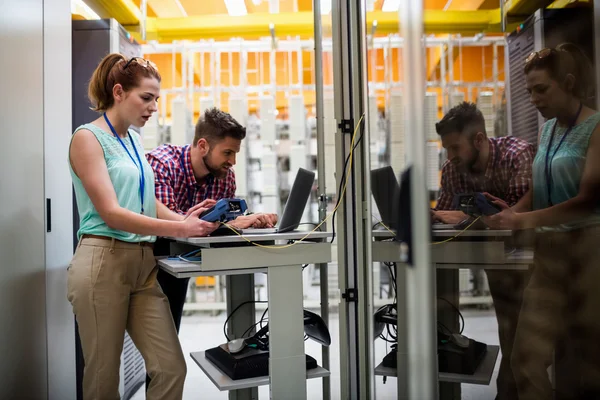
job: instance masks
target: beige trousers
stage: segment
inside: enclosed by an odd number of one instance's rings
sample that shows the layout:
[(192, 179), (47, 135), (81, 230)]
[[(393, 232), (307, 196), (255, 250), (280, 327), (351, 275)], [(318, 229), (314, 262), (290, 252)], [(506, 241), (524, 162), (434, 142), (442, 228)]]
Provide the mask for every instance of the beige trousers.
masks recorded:
[(146, 369), (152, 380), (146, 394), (147, 399), (173, 400), (182, 398), (186, 369), (186, 364), (177, 335), (167, 300), (156, 280), (157, 268), (152, 248), (148, 245), (127, 243), (108, 238), (84, 238), (80, 241), (68, 270), (68, 299), (71, 303), (78, 323), (85, 365), (83, 383), (83, 396), (85, 400), (105, 400), (120, 399), (118, 390), (120, 361), (126, 329), (145, 361)]
[[(511, 362), (520, 400), (581, 399), (600, 399), (600, 226), (595, 226), (570, 232), (558, 233), (543, 233), (536, 236), (534, 269), (528, 285), (525, 290), (514, 343)], [(556, 368), (556, 391), (552, 387), (546, 370), (553, 362), (553, 354), (559, 343), (563, 343), (569, 350), (568, 368)]]

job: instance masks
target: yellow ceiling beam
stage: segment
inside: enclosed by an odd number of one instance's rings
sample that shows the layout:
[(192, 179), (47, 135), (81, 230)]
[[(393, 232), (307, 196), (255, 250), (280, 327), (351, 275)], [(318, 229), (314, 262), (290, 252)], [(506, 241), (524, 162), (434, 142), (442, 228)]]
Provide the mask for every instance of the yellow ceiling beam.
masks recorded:
[(484, 0), (453, 0), (450, 4), (446, 10), (460, 11), (464, 11), (475, 10), (479, 9), (484, 2)]
[[(148, 18), (149, 38), (166, 41), (187, 39), (191, 40), (204, 38), (227, 39), (233, 36), (254, 37), (269, 36), (268, 26), (271, 22), (275, 23), (278, 36), (294, 35), (309, 36), (313, 34), (313, 21), (312, 12), (305, 11), (294, 13), (269, 14), (263, 13), (252, 13), (243, 17), (231, 17), (227, 15), (208, 15), (174, 18)], [(482, 0), (454, 0), (449, 11), (425, 9), (425, 33), (455, 33), (470, 34), (480, 32), (500, 32), (501, 10), (497, 9), (470, 11), (452, 10), (454, 3), (461, 4), (465, 2), (482, 4)], [(133, 31), (138, 31), (141, 13), (134, 0), (84, 0), (101, 18), (114, 18), (121, 24), (129, 27)], [(510, 24), (520, 22), (538, 9), (548, 7), (554, 0), (506, 0), (504, 10)], [(376, 11), (367, 14), (368, 24), (377, 19), (379, 33), (394, 33), (399, 32), (397, 13), (387, 13)], [(177, 2), (188, 4), (190, 0), (148, 0), (153, 7), (174, 3), (173, 9), (179, 9)], [(574, 0), (556, 0), (554, 8), (573, 5)], [(324, 23), (328, 24), (331, 18), (323, 18)]]
[(141, 18), (141, 13), (139, 7), (131, 0), (85, 0), (85, 3), (102, 18), (113, 18), (123, 25), (138, 25)]
[(164, 18), (169, 18), (186, 17), (187, 14), (180, 1), (181, 0), (148, 0), (147, 3), (152, 8), (155, 13), (157, 17)]
[[(294, 36), (311, 37), (314, 33), (314, 21), (312, 12), (268, 14), (250, 14), (240, 17), (232, 17), (225, 15), (190, 16), (186, 18), (147, 18), (147, 39), (168, 42), (175, 40), (196, 40), (205, 39), (226, 40), (234, 37), (253, 38), (264, 37), (270, 35), (269, 27), (272, 22), (275, 26), (275, 33), (277, 37)], [(501, 19), (500, 10), (458, 11), (424, 10), (425, 33), (450, 33), (473, 34), (481, 32), (500, 32), (500, 23)], [(400, 33), (398, 14), (394, 12), (386, 12), (376, 11), (367, 13), (367, 25), (370, 26), (376, 20), (378, 24), (377, 29), (378, 34)], [(330, 18), (323, 18), (324, 32), (330, 32), (331, 25)]]
[(552, 9), (557, 8), (565, 8), (579, 6), (590, 6), (592, 2), (590, 1), (592, 0), (555, 0), (551, 5), (547, 7)]

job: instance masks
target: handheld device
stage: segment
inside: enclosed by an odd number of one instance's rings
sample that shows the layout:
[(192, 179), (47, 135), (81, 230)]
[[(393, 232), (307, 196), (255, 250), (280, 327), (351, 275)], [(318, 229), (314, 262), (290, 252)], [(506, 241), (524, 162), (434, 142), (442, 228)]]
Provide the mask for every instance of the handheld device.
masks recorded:
[(226, 222), (234, 219), (244, 214), (247, 209), (246, 201), (242, 199), (219, 199), (215, 205), (199, 215), (200, 219), (210, 222)]
[(499, 213), (501, 209), (488, 200), (483, 193), (468, 193), (464, 194), (460, 194), (456, 195), (454, 200), (455, 202), (456, 208), (468, 215), (473, 217), (486, 216), (490, 216)]

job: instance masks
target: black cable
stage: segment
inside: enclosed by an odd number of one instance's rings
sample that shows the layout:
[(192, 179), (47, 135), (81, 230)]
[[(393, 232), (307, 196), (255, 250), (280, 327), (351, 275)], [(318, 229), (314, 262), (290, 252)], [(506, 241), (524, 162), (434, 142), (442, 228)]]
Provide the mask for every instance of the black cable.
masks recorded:
[(258, 325), (260, 324), (260, 329), (264, 328), (263, 327), (263, 322), (268, 321), (268, 317), (266, 320), (265, 317), (268, 311), (268, 307), (267, 306), (261, 316), (260, 320), (249, 327), (242, 335), (242, 338), (254, 328)]
[(268, 301), (261, 301), (254, 300), (250, 301), (246, 301), (238, 305), (228, 316), (225, 322), (223, 327), (223, 331), (224, 335), (229, 343), (230, 339), (227, 334), (227, 324), (228, 322), (238, 309), (247, 304), (258, 303), (268, 303)]
[(352, 152), (348, 154), (346, 158), (340, 182), (340, 185), (338, 189), (338, 199), (335, 206), (335, 210), (332, 215), (332, 231), (333, 235), (330, 243), (333, 243), (335, 236), (335, 217), (337, 212), (337, 208), (341, 202), (342, 196), (342, 190), (344, 183), (348, 163), (350, 159), (350, 156), (362, 140), (364, 131), (364, 118), (360, 123), (360, 135), (357, 141), (353, 147)]
[(383, 336), (383, 334), (382, 334), (378, 337), (384, 340), (385, 342), (390, 343), (395, 343), (397, 342), (391, 339), (388, 339), (387, 336)]
[[(386, 327), (388, 334), (388, 335), (395, 343), (397, 340), (397, 327), (395, 326), (392, 327), (394, 328), (390, 328), (390, 324), (387, 324)], [(395, 332), (392, 333), (390, 329), (391, 329)]]
[(438, 297), (438, 299), (440, 299), (446, 302), (447, 303), (455, 310), (459, 317), (461, 322), (459, 334), (462, 334), (464, 330), (465, 326), (465, 321), (463, 316), (459, 309), (456, 306), (446, 299), (442, 297)]
[[(227, 318), (224, 324), (224, 329), (223, 327), (225, 338), (226, 336), (227, 341), (231, 341), (230, 340), (226, 332), (226, 327), (229, 320), (238, 309), (242, 306), (246, 304), (255, 303), (268, 303), (268, 301), (246, 301), (237, 306)], [(264, 319), (267, 313), (269, 308), (267, 307), (264, 311), (259, 321), (248, 328), (242, 335), (243, 337), (259, 324), (261, 329), (263, 328), (263, 322), (269, 319)], [(304, 270), (310, 264), (304, 264), (301, 270)]]
[(391, 284), (390, 285), (394, 292), (394, 304), (397, 303), (397, 287), (395, 270), (396, 268), (396, 263), (394, 262), (384, 262), (383, 264), (388, 267), (388, 269), (390, 277)]
[[(250, 326), (242, 335), (242, 338), (245, 338), (247, 334), (251, 332), (252, 329), (257, 328), (255, 327), (263, 322), (262, 320), (260, 321), (259, 321)], [(268, 322), (268, 319), (267, 320)]]
[(446, 334), (449, 336), (453, 335), (453, 333), (447, 326), (442, 323), (443, 322), (438, 321), (437, 324), (446, 330)]
[(259, 321), (261, 330), (263, 327), (263, 322), (265, 319), (265, 317), (268, 311), (268, 306), (264, 311), (262, 315), (260, 320)]

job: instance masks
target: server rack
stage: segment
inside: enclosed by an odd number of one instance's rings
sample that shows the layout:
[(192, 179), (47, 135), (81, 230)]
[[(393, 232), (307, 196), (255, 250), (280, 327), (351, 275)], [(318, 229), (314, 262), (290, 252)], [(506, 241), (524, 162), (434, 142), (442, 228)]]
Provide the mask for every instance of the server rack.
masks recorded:
[(537, 11), (530, 17), (515, 31), (508, 35), (506, 48), (508, 61), (507, 78), (508, 118), (509, 134), (526, 140), (537, 146), (537, 135), (545, 120), (530, 103), (528, 94), (525, 88), (525, 77), (523, 71), (526, 57), (531, 53), (549, 47), (554, 47), (565, 42), (570, 42), (579, 46), (590, 59), (594, 61), (594, 30), (593, 11), (588, 6), (583, 7), (560, 9), (541, 9)]

